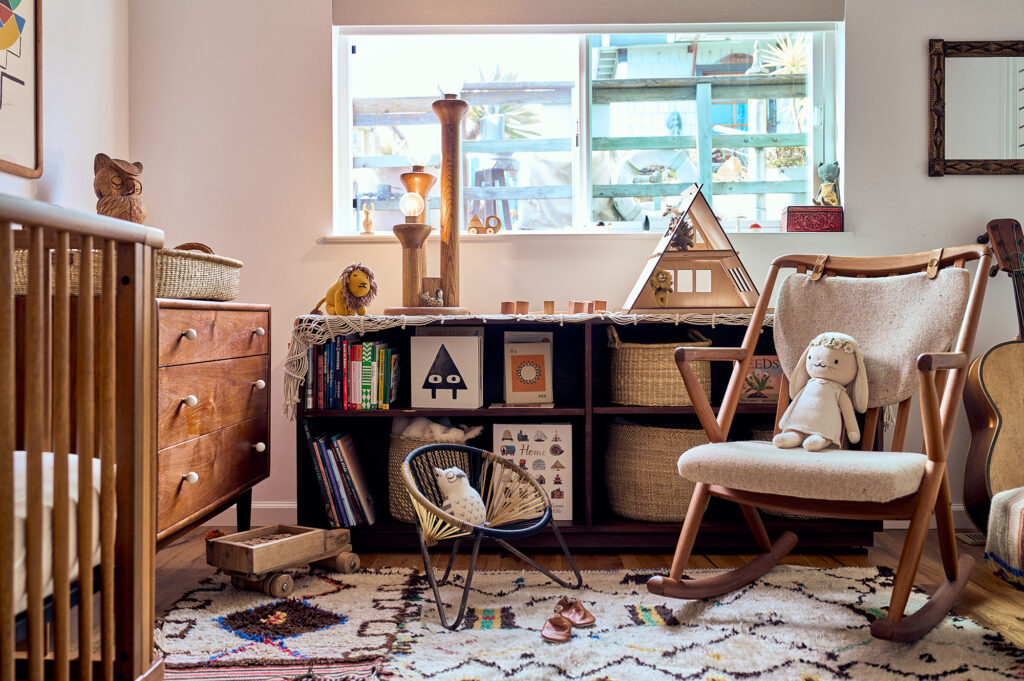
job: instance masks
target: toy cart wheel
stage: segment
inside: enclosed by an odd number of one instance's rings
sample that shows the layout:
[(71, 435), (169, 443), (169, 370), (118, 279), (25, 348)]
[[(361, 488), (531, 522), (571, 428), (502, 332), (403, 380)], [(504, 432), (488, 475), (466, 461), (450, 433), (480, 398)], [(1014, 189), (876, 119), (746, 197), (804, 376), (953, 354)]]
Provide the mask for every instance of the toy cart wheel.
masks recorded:
[(263, 589), (267, 595), (277, 598), (282, 598), (290, 596), (294, 588), (294, 581), (290, 574), (278, 573), (265, 578)]
[(360, 560), (357, 554), (349, 552), (342, 552), (336, 556), (335, 560), (336, 568), (340, 573), (348, 574), (353, 573), (359, 569), (360, 565)]

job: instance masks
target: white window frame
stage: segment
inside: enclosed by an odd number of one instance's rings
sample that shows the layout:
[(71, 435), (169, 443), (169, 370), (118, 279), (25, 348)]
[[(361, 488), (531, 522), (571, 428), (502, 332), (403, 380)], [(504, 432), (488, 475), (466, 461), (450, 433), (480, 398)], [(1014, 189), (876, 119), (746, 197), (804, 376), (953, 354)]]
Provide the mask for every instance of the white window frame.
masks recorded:
[[(686, 33), (813, 32), (812, 63), (809, 78), (813, 133), (808, 137), (808, 157), (813, 170), (820, 163), (839, 159), (842, 155), (838, 131), (842, 124), (835, 117), (842, 109), (844, 78), (842, 71), (842, 56), (837, 51), (842, 44), (843, 22), (824, 21), (796, 23), (636, 25), (605, 26), (583, 25), (574, 27), (558, 26), (391, 26), (335, 27), (333, 32), (334, 138), (334, 210), (332, 236), (345, 237), (358, 235), (358, 222), (354, 217), (354, 196), (352, 184), (352, 107), (350, 68), (351, 41), (348, 36), (369, 35), (469, 34), (577, 33), (579, 41), (579, 68), (574, 91), (577, 135), (574, 146), (572, 221), (574, 229), (508, 231), (519, 236), (549, 233), (568, 234), (600, 234), (609, 231), (580, 227), (590, 224), (593, 201), (592, 164), (592, 141), (590, 133), (591, 98), (589, 94), (591, 57), (588, 35), (596, 34), (681, 32)], [(615, 233), (636, 233), (640, 230), (618, 228)], [(829, 98), (828, 78), (834, 83)]]

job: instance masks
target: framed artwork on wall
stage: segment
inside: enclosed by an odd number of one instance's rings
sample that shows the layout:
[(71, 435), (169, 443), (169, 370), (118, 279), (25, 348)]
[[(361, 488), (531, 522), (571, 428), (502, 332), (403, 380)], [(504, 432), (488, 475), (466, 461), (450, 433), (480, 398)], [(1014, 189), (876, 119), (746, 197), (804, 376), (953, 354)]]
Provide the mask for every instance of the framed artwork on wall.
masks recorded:
[(41, 31), (42, 0), (0, 0), (0, 171), (30, 178), (39, 178), (42, 173)]

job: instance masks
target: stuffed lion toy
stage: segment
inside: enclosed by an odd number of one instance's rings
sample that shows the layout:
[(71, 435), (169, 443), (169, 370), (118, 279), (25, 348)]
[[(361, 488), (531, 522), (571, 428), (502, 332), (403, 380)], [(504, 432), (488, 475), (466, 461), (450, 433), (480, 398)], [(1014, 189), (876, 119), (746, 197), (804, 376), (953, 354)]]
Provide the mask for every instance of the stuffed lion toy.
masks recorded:
[(322, 314), (319, 308), (324, 303), (327, 315), (366, 315), (366, 307), (370, 304), (377, 294), (377, 287), (373, 271), (360, 263), (353, 263), (346, 268), (338, 279), (329, 288), (324, 298), (319, 301), (311, 314)]

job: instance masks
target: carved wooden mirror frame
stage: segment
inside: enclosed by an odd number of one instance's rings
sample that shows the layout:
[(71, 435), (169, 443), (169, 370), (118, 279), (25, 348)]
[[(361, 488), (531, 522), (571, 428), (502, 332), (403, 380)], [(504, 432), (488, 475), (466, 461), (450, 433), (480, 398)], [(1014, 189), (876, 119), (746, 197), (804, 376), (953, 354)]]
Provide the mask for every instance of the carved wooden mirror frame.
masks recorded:
[(928, 176), (957, 175), (987, 175), (1024, 174), (1024, 159), (945, 159), (945, 61), (946, 57), (961, 58), (992, 57), (1024, 57), (1024, 41), (947, 41), (932, 38), (929, 42), (929, 116), (928, 139)]

